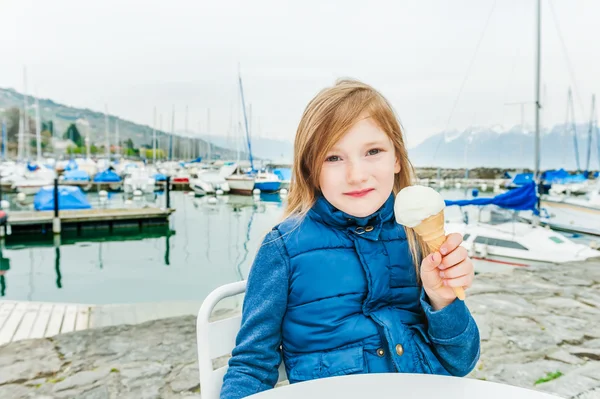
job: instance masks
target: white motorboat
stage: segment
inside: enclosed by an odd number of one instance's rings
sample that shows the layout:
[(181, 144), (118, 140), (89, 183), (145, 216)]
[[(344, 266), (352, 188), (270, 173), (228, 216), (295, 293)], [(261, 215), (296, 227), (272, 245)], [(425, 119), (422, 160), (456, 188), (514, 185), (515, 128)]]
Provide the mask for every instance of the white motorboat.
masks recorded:
[(154, 193), (155, 189), (155, 180), (153, 176), (145, 169), (140, 169), (132, 168), (128, 170), (123, 182), (123, 190), (125, 194), (131, 195), (138, 191), (139, 191), (143, 194), (149, 194)]
[(523, 222), (516, 221), (497, 224), (474, 223), (470, 224), (446, 223), (446, 231), (450, 233), (457, 232), (463, 235), (463, 241), (461, 245), (468, 250), (471, 257), (477, 259), (500, 262), (517, 266), (526, 266), (546, 264), (556, 264), (579, 261), (600, 256), (600, 251), (595, 250), (584, 244), (577, 243), (558, 233), (542, 226), (536, 226)]

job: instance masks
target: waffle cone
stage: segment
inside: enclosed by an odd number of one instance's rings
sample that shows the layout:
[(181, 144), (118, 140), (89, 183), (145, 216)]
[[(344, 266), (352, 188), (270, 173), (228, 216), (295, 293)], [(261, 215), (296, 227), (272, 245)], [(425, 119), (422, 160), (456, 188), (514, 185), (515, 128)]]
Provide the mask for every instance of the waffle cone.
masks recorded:
[[(432, 252), (438, 251), (446, 239), (444, 227), (445, 220), (444, 219), (444, 209), (438, 213), (423, 220), (420, 224), (414, 227), (413, 229), (428, 246)], [(453, 290), (457, 298), (461, 300), (465, 300), (465, 293), (463, 287), (453, 287)]]
[(426, 242), (432, 252), (438, 251), (445, 240), (444, 221), (444, 209), (437, 214), (429, 217), (424, 220), (418, 225), (413, 228), (416, 233)]

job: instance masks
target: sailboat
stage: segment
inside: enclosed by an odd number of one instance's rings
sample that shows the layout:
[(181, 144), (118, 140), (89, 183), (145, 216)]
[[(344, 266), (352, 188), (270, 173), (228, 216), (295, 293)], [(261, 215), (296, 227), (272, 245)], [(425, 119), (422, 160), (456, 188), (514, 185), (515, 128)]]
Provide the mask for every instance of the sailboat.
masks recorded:
[[(599, 150), (598, 154), (600, 166), (600, 134), (598, 130), (595, 103), (595, 96), (592, 96), (592, 114), (590, 120), (588, 136), (588, 154), (585, 172), (581, 174), (566, 176), (566, 183), (557, 187), (553, 184), (549, 195), (542, 196), (542, 210), (540, 223), (557, 230), (588, 234), (600, 236), (600, 181), (596, 179), (595, 181), (587, 179), (589, 172), (592, 138), (592, 134), (595, 130)], [(577, 152), (577, 145), (575, 144), (577, 164), (579, 170), (579, 160)], [(530, 215), (524, 215), (525, 218), (530, 218)], [(573, 194), (581, 194), (576, 196)]]
[[(477, 198), (468, 200), (446, 201), (447, 206), (461, 206), (465, 216), (462, 223), (446, 223), (446, 231), (463, 234), (463, 246), (470, 251), (470, 256), (476, 260), (507, 264), (514, 266), (526, 266), (553, 263), (560, 263), (585, 260), (589, 258), (600, 256), (600, 252), (585, 245), (573, 242), (563, 235), (539, 225), (521, 222), (518, 216), (510, 211), (528, 211), (536, 215), (538, 198), (535, 181), (526, 185), (491, 198)], [(494, 205), (496, 209), (481, 209), (475, 207)], [(496, 210), (502, 208), (509, 211)], [(475, 219), (472, 223), (469, 219)]]
[[(539, 222), (540, 201), (538, 191), (540, 164), (540, 75), (541, 61), (540, 36), (541, 0), (537, 0), (537, 57), (535, 103), (535, 167), (532, 181), (510, 191), (492, 198), (480, 198), (458, 201), (446, 201), (447, 206), (473, 206), (494, 205), (501, 208), (517, 211), (528, 211), (532, 213), (531, 224), (519, 221), (515, 217), (511, 220), (493, 221), (493, 211), (472, 210), (466, 211), (463, 223), (446, 223), (446, 231), (461, 233), (464, 241), (461, 245), (469, 250), (471, 256), (476, 262), (476, 269), (482, 266), (481, 261), (506, 264), (514, 266), (528, 266), (537, 264), (560, 263), (583, 260), (600, 256), (600, 252), (585, 245), (576, 243), (557, 233), (541, 226)], [(469, 215), (477, 215), (475, 222)]]
[[(238, 76), (241, 100), (241, 105), (244, 115), (249, 154), (251, 169), (251, 173), (245, 173), (240, 166), (240, 145), (239, 136), (236, 142), (237, 156), (237, 160), (235, 164), (234, 172), (226, 178), (231, 193), (248, 195), (252, 193), (255, 187), (255, 177), (253, 173), (254, 169), (251, 147), (249, 139), (247, 119), (245, 109), (245, 104), (243, 94), (243, 89), (241, 75), (240, 73)], [(241, 133), (241, 129), (237, 128), (236, 131)]]

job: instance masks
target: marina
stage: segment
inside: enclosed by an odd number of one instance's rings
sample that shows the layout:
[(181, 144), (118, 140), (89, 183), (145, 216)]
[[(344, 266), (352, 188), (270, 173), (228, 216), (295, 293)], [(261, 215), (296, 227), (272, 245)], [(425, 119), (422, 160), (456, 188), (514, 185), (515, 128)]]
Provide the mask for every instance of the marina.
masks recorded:
[[(0, 64), (0, 398), (234, 398), (236, 388), (254, 396), (274, 384), (277, 366), (283, 383), (333, 376), (358, 383), (361, 374), (400, 376), (409, 381), (455, 381), (449, 396), (474, 395), (465, 387), (485, 386), (493, 393), (518, 391), (526, 397), (600, 398), (600, 129), (598, 125), (598, 54), (590, 49), (588, 28), (596, 23), (600, 7), (595, 1), (557, 2), (546, 0), (423, 5), (418, 2), (350, 7), (342, 2), (318, 8), (305, 3), (279, 6), (250, 3), (197, 5), (194, 1), (167, 7), (154, 4), (81, 4), (68, 0), (61, 4), (40, 2), (33, 8), (9, 1), (0, 29), (0, 37), (9, 39)], [(253, 292), (262, 283), (282, 282), (259, 298), (265, 321), (283, 317), (281, 324), (255, 321), (251, 349), (242, 348), (230, 392), (219, 393), (223, 378), (242, 319), (254, 302), (244, 302), (245, 284), (266, 235), (284, 219), (288, 206), (310, 220), (280, 255), (295, 265), (287, 268), (272, 255), (253, 276)], [(421, 274), (408, 263), (419, 250), (401, 226), (410, 226), (431, 248), (444, 249), (444, 267)], [(367, 394), (394, 397), (419, 392), (411, 383), (385, 387), (371, 379), (359, 384)], [(395, 192), (411, 185), (424, 185), (394, 204), (394, 222), (375, 225), (392, 213), (375, 211), (389, 197), (392, 178)], [(452, 233), (461, 234), (461, 248), (448, 254), (442, 243)], [(245, 364), (244, 352), (262, 359), (253, 370)], [(278, 353), (259, 344), (276, 337)], [(420, 386), (443, 393), (445, 385), (433, 383)], [(264, 394), (282, 397), (294, 385)], [(288, 345), (290, 337), (305, 339), (306, 345)], [(316, 388), (316, 396), (335, 396), (325, 389)], [(309, 319), (321, 306), (318, 324)], [(430, 314), (418, 294), (435, 308)], [(284, 303), (286, 271), (290, 286)]]

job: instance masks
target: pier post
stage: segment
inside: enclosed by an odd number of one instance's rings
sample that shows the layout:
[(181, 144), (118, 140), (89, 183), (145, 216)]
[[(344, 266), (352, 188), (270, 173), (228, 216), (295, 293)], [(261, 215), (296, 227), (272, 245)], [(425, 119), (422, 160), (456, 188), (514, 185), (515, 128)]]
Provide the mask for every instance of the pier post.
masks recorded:
[(61, 232), (61, 222), (59, 216), (59, 205), (58, 182), (58, 178), (54, 178), (54, 215), (52, 227), (52, 230), (54, 234), (60, 234)]
[[(6, 224), (1, 224), (0, 227), (0, 238), (4, 238), (6, 235)], [(0, 210), (2, 210), (2, 189), (1, 174), (0, 177)], [(4, 140), (2, 144), (4, 147)]]
[(166, 193), (165, 191), (166, 199), (166, 208), (169, 209), (170, 209), (170, 176), (166, 176), (166, 189), (165, 187)]

